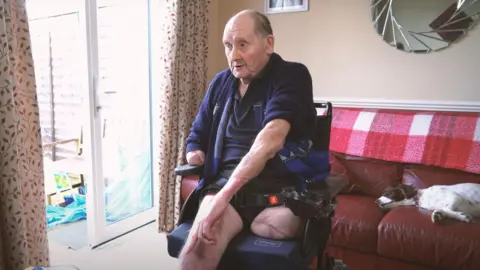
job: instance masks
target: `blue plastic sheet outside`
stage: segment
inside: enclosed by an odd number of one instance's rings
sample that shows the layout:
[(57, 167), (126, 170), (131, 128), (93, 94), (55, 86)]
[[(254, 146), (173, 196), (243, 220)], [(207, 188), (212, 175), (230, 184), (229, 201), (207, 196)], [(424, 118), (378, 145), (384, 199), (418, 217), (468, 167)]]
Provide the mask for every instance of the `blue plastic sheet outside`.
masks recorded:
[[(152, 207), (152, 195), (153, 190), (151, 178), (151, 172), (150, 151), (145, 151), (139, 155), (127, 165), (122, 166), (122, 171), (123, 179), (118, 179), (105, 188), (105, 216), (107, 223), (113, 223), (143, 211)], [(48, 205), (46, 206), (47, 228), (50, 229), (62, 224), (72, 223), (87, 218), (86, 203), (86, 187), (81, 187), (78, 194), (69, 195), (64, 197), (66, 203), (65, 207)]]

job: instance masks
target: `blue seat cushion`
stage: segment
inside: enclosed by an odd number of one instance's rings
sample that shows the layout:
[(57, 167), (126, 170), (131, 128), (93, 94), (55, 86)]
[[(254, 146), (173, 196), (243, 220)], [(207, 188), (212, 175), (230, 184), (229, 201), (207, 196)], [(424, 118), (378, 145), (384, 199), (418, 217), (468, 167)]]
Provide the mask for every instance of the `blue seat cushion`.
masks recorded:
[[(307, 269), (316, 255), (317, 248), (315, 243), (309, 254), (303, 254), (302, 249), (302, 242), (299, 240), (275, 240), (259, 237), (246, 230), (240, 233), (232, 240), (223, 256), (218, 269), (239, 269), (264, 270), (268, 269), (283, 270), (298, 270)], [(168, 247), (168, 252), (171, 257), (178, 258), (180, 252), (186, 240), (192, 224), (191, 222), (184, 222), (167, 235)]]

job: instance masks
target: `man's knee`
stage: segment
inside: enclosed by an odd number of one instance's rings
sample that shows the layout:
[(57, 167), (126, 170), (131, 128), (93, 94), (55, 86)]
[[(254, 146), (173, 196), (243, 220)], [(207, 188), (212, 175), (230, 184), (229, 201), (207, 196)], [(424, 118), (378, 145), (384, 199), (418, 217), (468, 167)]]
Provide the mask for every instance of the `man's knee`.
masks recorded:
[(254, 219), (251, 225), (251, 231), (258, 236), (275, 239), (289, 239), (298, 236), (299, 232), (301, 231), (303, 222), (300, 217), (294, 215), (292, 211), (288, 208), (284, 206), (279, 206), (265, 209)]
[(200, 201), (199, 209), (205, 208), (205, 207), (209, 206), (212, 202), (215, 196), (215, 193), (209, 193), (205, 195)]
[[(239, 215), (231, 205), (229, 205), (219, 224), (212, 229), (215, 235), (216, 243), (212, 245), (211, 244), (203, 243), (199, 238), (191, 253), (196, 259), (196, 261), (201, 260), (206, 260), (215, 261), (219, 259), (230, 241), (236, 235), (243, 229), (243, 222)], [(209, 194), (204, 197), (200, 204), (196, 217), (192, 226), (191, 232), (196, 232), (196, 229), (203, 217), (209, 212), (210, 206), (214, 198), (214, 194)], [(190, 233), (186, 242), (189, 244), (192, 239), (192, 234)], [(186, 257), (190, 257), (182, 251), (181, 259), (186, 259)]]

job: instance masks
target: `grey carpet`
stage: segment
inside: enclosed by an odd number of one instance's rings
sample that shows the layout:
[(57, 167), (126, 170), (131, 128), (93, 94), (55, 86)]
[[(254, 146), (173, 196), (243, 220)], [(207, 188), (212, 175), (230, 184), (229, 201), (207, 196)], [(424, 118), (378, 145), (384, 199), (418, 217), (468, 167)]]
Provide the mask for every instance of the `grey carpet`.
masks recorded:
[(68, 224), (64, 224), (55, 228), (48, 232), (49, 241), (54, 241), (60, 244), (68, 247), (74, 250), (79, 250), (87, 245), (87, 227), (86, 220), (83, 220)]

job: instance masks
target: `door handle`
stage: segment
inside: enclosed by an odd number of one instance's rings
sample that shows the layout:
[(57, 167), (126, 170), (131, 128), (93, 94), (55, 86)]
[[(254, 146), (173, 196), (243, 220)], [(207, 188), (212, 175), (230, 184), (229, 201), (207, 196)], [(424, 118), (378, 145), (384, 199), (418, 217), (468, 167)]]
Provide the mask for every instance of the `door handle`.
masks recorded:
[(94, 109), (94, 115), (95, 117), (98, 116), (98, 113), (102, 108), (101, 104), (100, 106), (98, 99), (99, 101), (98, 85), (98, 81), (96, 76), (93, 77), (93, 81), (94, 103), (93, 101)]
[(107, 121), (106, 120), (108, 119), (104, 118), (103, 125), (103, 133), (102, 137), (105, 138), (106, 132), (106, 127)]

